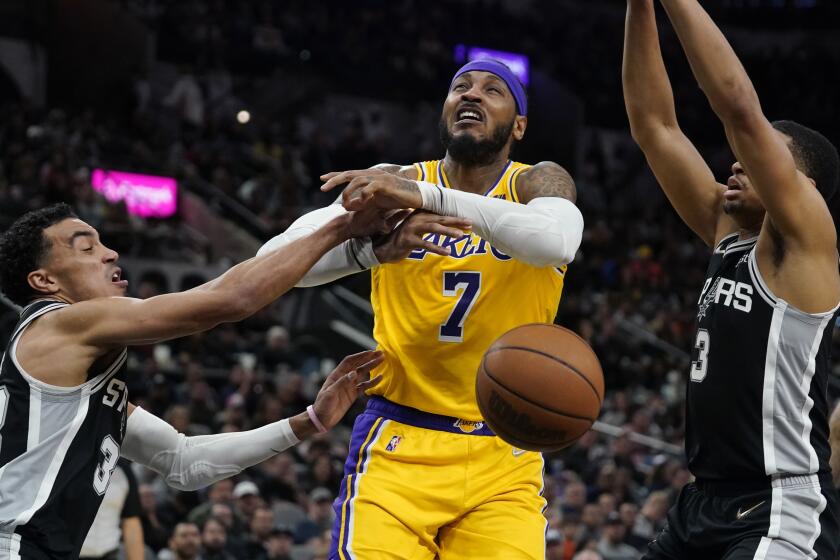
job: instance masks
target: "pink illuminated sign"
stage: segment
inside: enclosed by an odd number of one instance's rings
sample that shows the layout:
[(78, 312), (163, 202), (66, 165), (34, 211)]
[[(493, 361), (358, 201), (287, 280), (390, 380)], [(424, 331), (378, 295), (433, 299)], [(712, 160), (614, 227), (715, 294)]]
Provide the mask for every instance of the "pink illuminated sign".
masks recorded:
[(158, 218), (169, 217), (175, 213), (177, 206), (177, 183), (173, 178), (100, 169), (94, 169), (91, 180), (93, 188), (104, 196), (109, 202), (114, 203), (124, 200), (129, 213), (143, 217), (153, 217)]

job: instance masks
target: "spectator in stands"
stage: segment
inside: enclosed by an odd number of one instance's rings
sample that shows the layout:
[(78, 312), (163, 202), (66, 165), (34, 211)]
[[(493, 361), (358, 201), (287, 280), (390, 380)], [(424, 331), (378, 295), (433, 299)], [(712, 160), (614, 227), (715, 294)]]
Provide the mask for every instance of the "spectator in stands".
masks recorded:
[(562, 560), (570, 560), (580, 548), (579, 543), (581, 541), (582, 527), (578, 518), (567, 517), (560, 523), (560, 528), (562, 540)]
[(198, 560), (201, 542), (199, 530), (197, 526), (193, 523), (187, 522), (181, 522), (176, 525), (169, 540), (168, 549), (163, 549), (158, 555), (158, 560)]
[(116, 560), (122, 540), (125, 560), (143, 560), (145, 553), (143, 529), (140, 516), (141, 510), (137, 481), (131, 470), (131, 462), (120, 458), (114, 470), (95, 518), (81, 549), (80, 559), (91, 559)]
[(546, 533), (546, 560), (567, 560), (564, 553), (563, 540), (561, 533), (555, 529), (549, 529)]
[(294, 545), (294, 541), (293, 532), (287, 527), (281, 525), (273, 528), (270, 533), (265, 546), (267, 554), (266, 557), (269, 560), (292, 560), (292, 553)]
[(606, 515), (599, 503), (587, 503), (583, 508), (580, 520), (582, 524), (582, 529), (580, 537), (580, 542), (584, 543), (590, 540), (597, 541), (601, 535), (601, 528), (604, 522)]
[(158, 515), (158, 504), (154, 489), (150, 484), (140, 484), (138, 490), (141, 509), (141, 520), (144, 542), (150, 548), (156, 553), (166, 547), (169, 535), (169, 529), (163, 524)]
[(650, 494), (646, 500), (632, 528), (632, 536), (638, 540), (642, 540), (646, 543), (653, 539), (661, 531), (664, 526), (670, 502), (666, 491), (657, 491)]
[(618, 512), (612, 512), (606, 517), (606, 521), (603, 531), (603, 535), (598, 544), (598, 550), (605, 560), (638, 560), (640, 552), (624, 542), (626, 533), (626, 529)]
[(320, 537), (326, 530), (331, 529), (335, 515), (332, 505), (334, 495), (328, 489), (321, 487), (317, 487), (310, 493), (308, 501), (308, 515), (306, 519), (297, 525), (295, 532), (295, 541), (301, 543), (306, 543), (311, 539), (315, 537)]
[(255, 483), (249, 480), (245, 480), (238, 483), (233, 491), (233, 496), (235, 500), (235, 509), (239, 516), (247, 523), (249, 523), (257, 509), (264, 506), (264, 502), (260, 495), (259, 489)]
[(272, 510), (263, 506), (259, 506), (254, 512), (249, 524), (249, 532), (246, 537), (245, 548), (248, 559), (261, 560), (265, 558), (267, 554), (267, 543), (274, 527), (274, 516)]
[(233, 481), (230, 479), (223, 479), (210, 486), (207, 495), (207, 501), (198, 506), (188, 513), (187, 520), (199, 526), (203, 526), (206, 521), (211, 515), (214, 505), (221, 504), (232, 507), (233, 501)]
[(201, 560), (238, 560), (227, 549), (227, 528), (221, 521), (211, 516), (205, 523), (201, 535)]

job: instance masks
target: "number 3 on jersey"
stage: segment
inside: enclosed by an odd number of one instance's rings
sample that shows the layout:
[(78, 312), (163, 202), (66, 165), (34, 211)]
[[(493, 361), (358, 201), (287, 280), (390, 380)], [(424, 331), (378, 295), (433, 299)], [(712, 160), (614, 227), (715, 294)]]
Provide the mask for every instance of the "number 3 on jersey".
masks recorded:
[(709, 332), (705, 329), (698, 329), (695, 344), (695, 348), (698, 352), (697, 360), (692, 361), (690, 378), (692, 382), (701, 382), (705, 379), (707, 371), (710, 339)]
[(94, 475), (93, 485), (95, 490), (99, 495), (103, 495), (107, 489), (111, 477), (116, 467), (119, 456), (120, 448), (110, 435), (106, 435), (103, 439), (100, 447), (103, 457), (102, 462), (97, 465)]
[(481, 273), (470, 271), (445, 271), (443, 275), (443, 295), (447, 297), (458, 297), (456, 302), (446, 322), (439, 327), (439, 340), (445, 342), (463, 342), (464, 323), (480, 293), (481, 283)]

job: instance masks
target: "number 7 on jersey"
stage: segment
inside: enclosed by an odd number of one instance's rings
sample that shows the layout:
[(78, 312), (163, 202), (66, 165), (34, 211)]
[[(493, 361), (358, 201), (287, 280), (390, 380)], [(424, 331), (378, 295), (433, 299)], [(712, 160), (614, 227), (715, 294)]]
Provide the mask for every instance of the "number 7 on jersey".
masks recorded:
[(439, 327), (439, 340), (445, 342), (463, 342), (464, 323), (480, 293), (481, 283), (481, 273), (470, 271), (445, 271), (443, 275), (443, 296), (458, 298), (446, 322)]

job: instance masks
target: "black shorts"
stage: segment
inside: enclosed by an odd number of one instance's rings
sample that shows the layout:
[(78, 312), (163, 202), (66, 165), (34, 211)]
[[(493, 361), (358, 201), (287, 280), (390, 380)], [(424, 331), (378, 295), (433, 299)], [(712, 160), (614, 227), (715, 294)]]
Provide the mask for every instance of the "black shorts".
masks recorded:
[(781, 478), (773, 481), (771, 487), (738, 492), (738, 484), (713, 484), (691, 483), (683, 488), (673, 508), (669, 511), (665, 528), (650, 544), (642, 560), (798, 560), (802, 559), (837, 560), (840, 547), (840, 500), (828, 477), (812, 475)]

